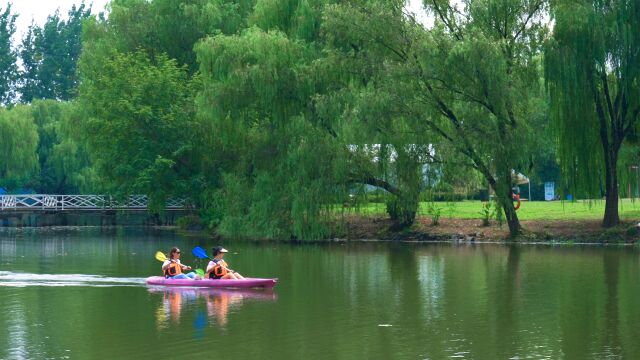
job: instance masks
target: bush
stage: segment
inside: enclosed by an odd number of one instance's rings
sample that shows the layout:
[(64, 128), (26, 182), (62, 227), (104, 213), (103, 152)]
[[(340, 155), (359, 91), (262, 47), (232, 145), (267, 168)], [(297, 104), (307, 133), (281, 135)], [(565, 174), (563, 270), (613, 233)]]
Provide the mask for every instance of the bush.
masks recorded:
[(180, 229), (192, 231), (198, 231), (204, 229), (204, 225), (201, 218), (198, 215), (190, 214), (177, 219), (176, 224)]
[(392, 228), (395, 230), (399, 230), (411, 226), (414, 222), (418, 207), (418, 203), (417, 199), (412, 199), (407, 197), (395, 196), (388, 199), (386, 204), (387, 212), (394, 223)]
[(427, 202), (431, 201), (444, 202), (457, 202), (462, 201), (467, 199), (467, 195), (453, 192), (435, 191), (423, 191), (420, 195), (420, 201)]
[(493, 202), (485, 202), (483, 203), (482, 204), (482, 210), (480, 211), (482, 222), (482, 226), (489, 226), (490, 224), (490, 219), (495, 217), (496, 215), (496, 210)]
[(439, 220), (441, 216), (442, 208), (437, 206), (433, 203), (430, 203), (428, 209), (428, 213), (430, 216), (432, 221), (431, 226), (435, 226), (439, 225)]

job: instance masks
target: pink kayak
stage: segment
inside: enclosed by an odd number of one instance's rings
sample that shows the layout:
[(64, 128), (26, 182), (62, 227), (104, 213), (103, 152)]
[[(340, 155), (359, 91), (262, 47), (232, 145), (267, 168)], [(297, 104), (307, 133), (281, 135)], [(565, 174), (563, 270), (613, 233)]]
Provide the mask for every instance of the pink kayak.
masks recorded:
[(219, 279), (215, 280), (209, 279), (196, 280), (186, 279), (169, 279), (159, 276), (154, 276), (146, 279), (146, 283), (149, 285), (174, 286), (200, 287), (223, 288), (273, 288), (277, 282), (277, 279), (253, 278), (247, 278), (243, 280), (227, 279)]

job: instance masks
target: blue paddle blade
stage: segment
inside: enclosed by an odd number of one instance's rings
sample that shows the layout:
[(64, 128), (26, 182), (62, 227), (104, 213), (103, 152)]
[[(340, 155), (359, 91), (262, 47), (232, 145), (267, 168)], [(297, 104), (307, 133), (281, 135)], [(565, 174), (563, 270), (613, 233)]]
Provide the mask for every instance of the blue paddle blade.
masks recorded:
[(208, 258), (208, 257), (205, 250), (200, 247), (197, 246), (192, 249), (192, 254), (198, 258), (204, 259)]

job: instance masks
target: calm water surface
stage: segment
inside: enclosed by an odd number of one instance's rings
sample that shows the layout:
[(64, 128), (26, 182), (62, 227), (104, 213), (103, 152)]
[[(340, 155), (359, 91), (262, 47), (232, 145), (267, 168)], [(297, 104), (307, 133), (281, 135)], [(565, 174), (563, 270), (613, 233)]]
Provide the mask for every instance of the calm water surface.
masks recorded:
[(218, 243), (204, 238), (184, 237), (171, 232), (145, 232), (129, 229), (78, 229), (74, 230), (2, 230), (0, 236), (0, 359), (154, 359), (169, 356), (192, 359), (220, 357), (227, 359), (434, 359), (457, 358), (482, 359), (573, 359), (640, 358), (640, 253), (636, 248), (464, 246), (375, 243), (297, 245), (265, 243), (230, 242), (223, 244), (232, 251), (225, 258), (232, 267), (254, 277), (276, 277), (281, 280), (273, 291), (170, 289), (147, 287), (143, 278), (160, 273), (160, 263), (153, 258), (157, 250), (167, 251), (173, 245), (181, 246), (184, 263), (195, 264), (189, 249), (197, 245), (209, 248)]

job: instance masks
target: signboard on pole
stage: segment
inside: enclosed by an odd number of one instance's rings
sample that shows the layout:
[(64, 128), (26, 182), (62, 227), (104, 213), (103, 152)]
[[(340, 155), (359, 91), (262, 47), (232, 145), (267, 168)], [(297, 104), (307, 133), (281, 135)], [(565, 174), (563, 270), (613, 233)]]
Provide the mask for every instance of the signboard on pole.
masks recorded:
[(544, 191), (545, 201), (550, 201), (554, 200), (555, 196), (554, 189), (555, 183), (553, 182), (545, 182), (544, 185)]

